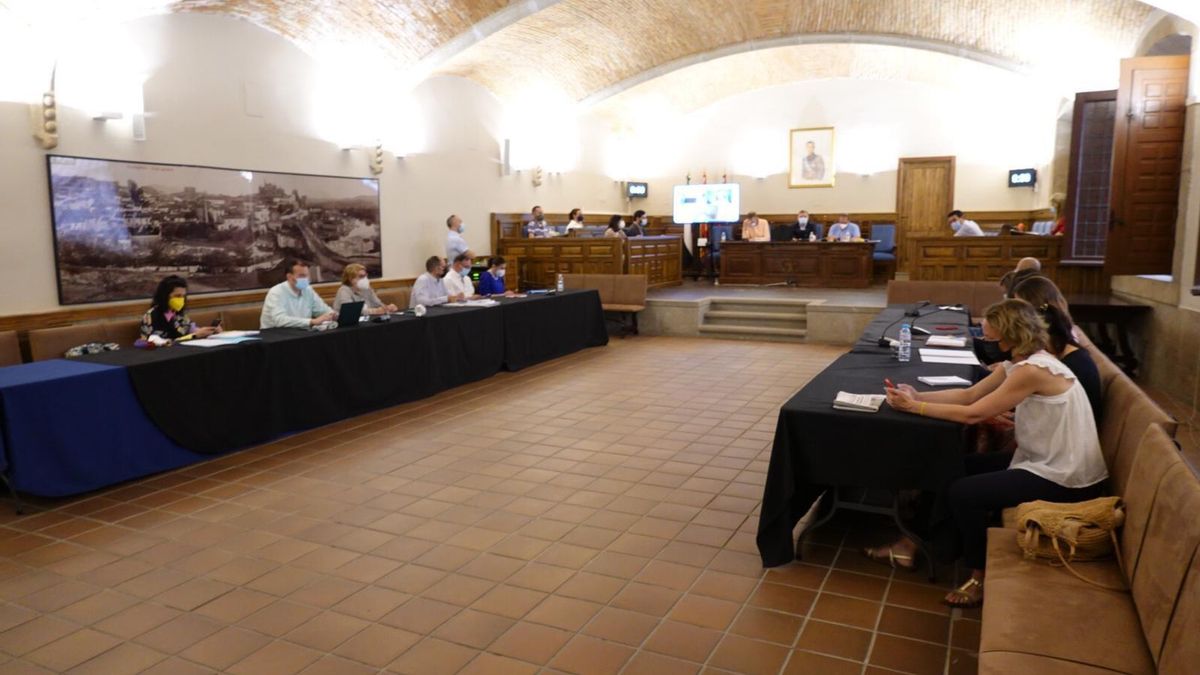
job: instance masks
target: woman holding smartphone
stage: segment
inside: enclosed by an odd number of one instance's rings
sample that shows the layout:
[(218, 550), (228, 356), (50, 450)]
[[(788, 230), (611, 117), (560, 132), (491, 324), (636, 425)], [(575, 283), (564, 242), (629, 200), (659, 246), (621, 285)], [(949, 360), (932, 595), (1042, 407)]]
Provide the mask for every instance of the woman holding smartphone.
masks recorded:
[(186, 280), (179, 276), (171, 275), (160, 281), (153, 296), (151, 307), (144, 313), (140, 329), (141, 337), (146, 339), (153, 335), (166, 340), (174, 341), (187, 337), (204, 338), (221, 331), (220, 326), (198, 327), (188, 318), (186, 304), (188, 288)]

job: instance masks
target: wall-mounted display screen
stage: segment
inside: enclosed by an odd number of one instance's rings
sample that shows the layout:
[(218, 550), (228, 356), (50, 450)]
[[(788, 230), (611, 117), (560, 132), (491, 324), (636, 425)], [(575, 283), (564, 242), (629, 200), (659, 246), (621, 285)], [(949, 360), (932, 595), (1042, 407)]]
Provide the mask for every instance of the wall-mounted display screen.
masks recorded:
[(1037, 173), (1036, 169), (1029, 168), (1027, 169), (1017, 169), (1009, 171), (1008, 180), (1008, 187), (1012, 188), (1017, 187), (1033, 187), (1036, 183)]
[(648, 198), (648, 184), (644, 182), (630, 182), (626, 184), (627, 186), (627, 198), (632, 199)]
[(735, 183), (722, 183), (724, 184), (680, 185), (674, 186), (673, 213), (673, 220), (676, 224), (737, 222), (740, 217), (740, 185)]
[(297, 258), (308, 261), (313, 281), (336, 281), (347, 264), (362, 263), (372, 277), (382, 274), (378, 179), (279, 173), (196, 166), (132, 162), (50, 155), (48, 168), (60, 303), (64, 305), (150, 297), (160, 279), (173, 273), (187, 278), (190, 293), (245, 290), (268, 287), (283, 280), (288, 259)]

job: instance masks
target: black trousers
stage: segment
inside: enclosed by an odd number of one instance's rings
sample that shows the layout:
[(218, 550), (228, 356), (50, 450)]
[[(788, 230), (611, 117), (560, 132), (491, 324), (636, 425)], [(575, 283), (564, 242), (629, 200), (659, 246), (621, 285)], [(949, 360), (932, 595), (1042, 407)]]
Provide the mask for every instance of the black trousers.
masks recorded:
[(1068, 488), (1021, 469), (1007, 469), (1014, 453), (968, 454), (964, 459), (966, 476), (954, 482), (948, 490), (947, 497), (950, 509), (962, 546), (963, 558), (970, 569), (984, 569), (986, 561), (988, 518), (1004, 509), (1035, 500), (1068, 503), (1083, 501), (1102, 495), (1104, 483), (1082, 488)]

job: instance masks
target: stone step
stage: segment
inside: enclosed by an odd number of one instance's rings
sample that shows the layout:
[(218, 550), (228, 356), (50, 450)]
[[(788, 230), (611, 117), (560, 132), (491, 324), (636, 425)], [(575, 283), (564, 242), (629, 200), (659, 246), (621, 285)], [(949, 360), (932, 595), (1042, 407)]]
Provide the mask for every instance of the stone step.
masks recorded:
[(709, 310), (703, 316), (703, 324), (722, 324), (761, 325), (769, 327), (781, 323), (798, 324), (794, 327), (805, 328), (807, 321), (806, 314), (802, 313), (720, 310)]
[(712, 298), (708, 307), (709, 311), (742, 311), (765, 312), (791, 314), (806, 314), (808, 302), (803, 300), (760, 298)]
[(803, 341), (807, 333), (806, 329), (756, 326), (732, 325), (719, 325), (705, 324), (700, 326), (699, 330), (700, 334), (716, 337), (726, 337), (738, 339), (769, 339), (795, 341)]

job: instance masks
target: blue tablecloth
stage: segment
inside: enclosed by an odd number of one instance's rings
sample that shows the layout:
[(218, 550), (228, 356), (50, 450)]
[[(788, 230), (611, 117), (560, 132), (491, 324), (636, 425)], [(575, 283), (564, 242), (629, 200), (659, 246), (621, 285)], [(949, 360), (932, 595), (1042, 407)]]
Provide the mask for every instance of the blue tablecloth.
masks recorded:
[(49, 360), (0, 369), (0, 467), (17, 490), (35, 495), (51, 497), (76, 494), (212, 458), (175, 445), (149, 420), (135, 395), (126, 368), (62, 360)]

